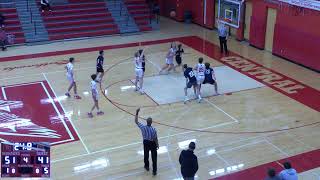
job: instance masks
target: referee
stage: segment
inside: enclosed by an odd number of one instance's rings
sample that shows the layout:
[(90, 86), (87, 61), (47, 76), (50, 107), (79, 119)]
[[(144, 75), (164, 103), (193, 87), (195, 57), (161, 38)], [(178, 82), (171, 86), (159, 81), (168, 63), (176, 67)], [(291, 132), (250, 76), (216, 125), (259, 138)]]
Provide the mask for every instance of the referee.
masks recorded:
[(217, 20), (218, 24), (218, 31), (220, 46), (220, 52), (223, 53), (223, 51), (227, 54), (228, 54), (227, 43), (227, 37), (228, 33), (226, 25), (221, 21), (219, 20)]
[(153, 175), (155, 176), (157, 173), (157, 149), (159, 149), (158, 139), (157, 136), (157, 132), (155, 128), (151, 126), (152, 122), (152, 118), (151, 117), (147, 118), (147, 125), (143, 125), (142, 123), (138, 122), (138, 117), (140, 109), (139, 107), (136, 111), (135, 120), (135, 122), (140, 129), (143, 137), (144, 155), (144, 167), (148, 172), (149, 170), (149, 151), (151, 151), (152, 162), (153, 170)]

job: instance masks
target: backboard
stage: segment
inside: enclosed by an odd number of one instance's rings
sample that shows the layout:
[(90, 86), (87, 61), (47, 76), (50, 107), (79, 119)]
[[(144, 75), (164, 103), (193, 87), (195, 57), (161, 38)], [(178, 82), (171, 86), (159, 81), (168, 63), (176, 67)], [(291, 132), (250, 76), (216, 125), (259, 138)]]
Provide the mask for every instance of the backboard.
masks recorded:
[(244, 0), (219, 0), (218, 17), (222, 23), (224, 23), (235, 28), (239, 28), (240, 20), (241, 7)]

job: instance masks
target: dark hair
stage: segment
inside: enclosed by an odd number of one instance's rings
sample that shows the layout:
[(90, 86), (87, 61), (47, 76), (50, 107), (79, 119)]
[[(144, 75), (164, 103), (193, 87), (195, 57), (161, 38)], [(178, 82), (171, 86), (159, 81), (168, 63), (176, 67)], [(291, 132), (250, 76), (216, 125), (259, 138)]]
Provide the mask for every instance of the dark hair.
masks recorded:
[(194, 142), (190, 142), (189, 147), (189, 149), (194, 150), (196, 146)]
[(138, 49), (139, 54), (141, 55), (143, 51), (141, 48), (139, 51)]
[(205, 65), (205, 66), (207, 69), (210, 68), (210, 63), (206, 62)]
[(147, 118), (146, 122), (147, 120), (147, 126), (151, 126), (152, 122), (152, 118), (150, 117), (148, 118)]
[(182, 44), (179, 44), (178, 46), (179, 50), (182, 46)]
[(198, 59), (199, 63), (202, 63), (203, 62), (203, 58), (201, 57)]
[(99, 53), (101, 55), (105, 52), (102, 50), (100, 50)]
[(291, 169), (292, 167), (290, 163), (288, 162), (284, 162), (283, 165), (285, 169)]
[(272, 168), (268, 169), (268, 173), (267, 171), (269, 177), (275, 177), (276, 175), (276, 171)]
[(74, 60), (73, 56), (72, 58), (71, 56), (69, 59), (69, 62), (73, 62)]
[(189, 65), (185, 64), (183, 66), (185, 69), (189, 67), (187, 66)]
[(92, 80), (94, 80), (98, 77), (97, 76), (96, 74), (92, 74), (91, 77)]

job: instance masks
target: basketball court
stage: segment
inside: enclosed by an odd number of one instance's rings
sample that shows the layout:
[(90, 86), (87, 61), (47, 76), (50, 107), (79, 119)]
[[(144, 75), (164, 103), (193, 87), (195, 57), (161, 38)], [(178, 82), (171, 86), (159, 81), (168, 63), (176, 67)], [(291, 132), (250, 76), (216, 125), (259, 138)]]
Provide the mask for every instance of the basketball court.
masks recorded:
[[(265, 51), (261, 51), (233, 39), (229, 40), (230, 52), (228, 56), (220, 54), (216, 32), (204, 29), (196, 25), (181, 24), (162, 17), (163, 28), (159, 31), (139, 35), (106, 37), (25, 47), (14, 47), (0, 56), (0, 108), (2, 121), (0, 129), (0, 138), (4, 141), (38, 141), (51, 143), (51, 178), (72, 180), (87, 179), (121, 179), (147, 180), (151, 179), (178, 180), (182, 179), (180, 172), (179, 157), (181, 150), (186, 149), (190, 141), (196, 142), (195, 154), (198, 156), (199, 168), (196, 179), (223, 179), (227, 177), (236, 179), (247, 178), (253, 168), (263, 175), (268, 167), (281, 168), (281, 163), (288, 160), (294, 164), (299, 173), (299, 178), (307, 180), (317, 180), (320, 176), (320, 143), (319, 139), (320, 133), (320, 78), (319, 73), (288, 62)], [(194, 98), (193, 90), (189, 89), (188, 94), (190, 101), (183, 104), (185, 80), (180, 68), (167, 75), (159, 75), (160, 68), (164, 65), (167, 52), (171, 42), (181, 43), (186, 53), (182, 55), (183, 62), (193, 67), (199, 57), (203, 57), (205, 62), (209, 62), (215, 71), (220, 95), (214, 95), (214, 86), (204, 85), (202, 89), (204, 98), (200, 104)], [(154, 177), (143, 169), (143, 148), (140, 130), (134, 123), (134, 112), (141, 106), (140, 123), (149, 116), (154, 119), (153, 126), (157, 129), (160, 147), (158, 151), (158, 175)], [(90, 89), (90, 75), (96, 72), (96, 60), (99, 50), (105, 50), (105, 59), (104, 68), (106, 72), (100, 86), (100, 106), (106, 115), (89, 118), (87, 114), (93, 104)], [(146, 71), (144, 81), (145, 94), (141, 95), (134, 91), (134, 70), (133, 55), (139, 48), (149, 47), (146, 51)], [(64, 95), (68, 86), (64, 67), (71, 56), (75, 58), (75, 76), (81, 101)]]

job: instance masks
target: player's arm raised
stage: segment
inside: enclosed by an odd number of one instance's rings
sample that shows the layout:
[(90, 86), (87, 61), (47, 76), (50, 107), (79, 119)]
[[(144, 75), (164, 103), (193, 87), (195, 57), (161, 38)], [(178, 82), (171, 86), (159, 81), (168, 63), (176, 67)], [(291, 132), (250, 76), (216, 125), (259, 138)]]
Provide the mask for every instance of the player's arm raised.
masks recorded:
[(140, 109), (139, 107), (136, 111), (135, 118), (135, 122), (138, 126), (138, 117), (140, 110)]
[(144, 48), (143, 49), (141, 53), (140, 58), (142, 58), (143, 57), (146, 50), (147, 49), (150, 47), (148, 46)]

